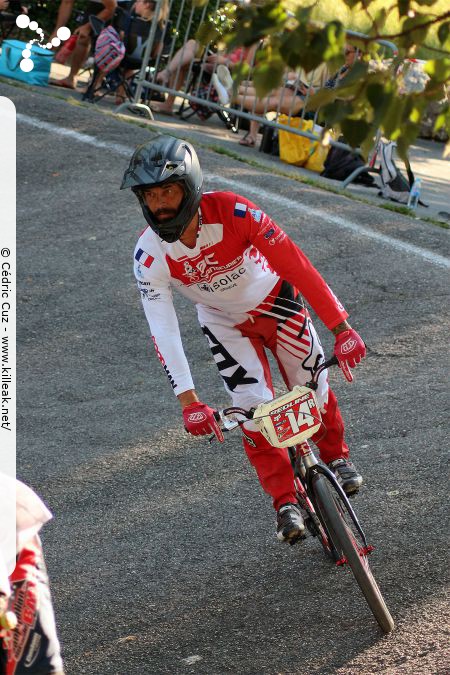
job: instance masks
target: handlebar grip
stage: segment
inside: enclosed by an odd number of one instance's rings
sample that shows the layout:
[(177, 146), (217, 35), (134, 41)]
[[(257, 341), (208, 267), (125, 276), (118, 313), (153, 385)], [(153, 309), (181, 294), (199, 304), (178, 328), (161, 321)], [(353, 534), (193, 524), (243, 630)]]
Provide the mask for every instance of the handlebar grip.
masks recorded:
[(326, 361), (322, 364), (323, 369), (326, 369), (339, 364), (338, 358), (334, 355), (328, 360)]

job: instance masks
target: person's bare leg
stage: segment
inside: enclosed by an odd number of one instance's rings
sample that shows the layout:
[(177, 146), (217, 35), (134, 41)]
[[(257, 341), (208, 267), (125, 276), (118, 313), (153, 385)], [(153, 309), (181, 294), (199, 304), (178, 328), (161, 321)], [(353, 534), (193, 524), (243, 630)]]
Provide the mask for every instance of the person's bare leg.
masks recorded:
[(181, 48), (177, 51), (167, 66), (156, 75), (156, 82), (163, 84), (169, 83), (170, 79), (175, 77), (178, 69), (183, 70), (194, 60), (198, 49), (198, 44), (196, 40), (191, 39)]
[(72, 54), (70, 71), (68, 76), (57, 82), (59, 85), (64, 87), (71, 88), (75, 88), (75, 78), (88, 56), (91, 43), (90, 37), (83, 33), (80, 33), (74, 50)]
[(50, 35), (49, 42), (55, 37), (58, 29), (63, 26), (67, 26), (69, 20), (73, 9), (74, 0), (61, 0), (54, 29)]
[[(185, 80), (188, 69), (188, 65), (186, 65), (182, 67), (181, 66), (178, 75), (178, 79), (176, 76), (176, 71), (171, 74), (168, 84), (169, 87), (173, 89), (178, 89), (182, 85)], [(152, 110), (155, 112), (159, 112), (169, 114), (173, 114), (173, 107), (176, 97), (172, 94), (168, 94), (164, 103), (159, 104), (154, 106), (152, 104)]]
[(250, 147), (254, 147), (256, 143), (257, 135), (259, 130), (260, 124), (257, 120), (251, 120), (250, 123), (248, 132), (243, 136), (239, 142), (239, 144), (245, 146)]
[(261, 99), (251, 96), (244, 96), (238, 95), (236, 98), (236, 103), (245, 109), (258, 114), (263, 114), (270, 111), (278, 111), (285, 114), (297, 114), (302, 108), (304, 104), (301, 98), (294, 95), (291, 90), (287, 90), (284, 94), (281, 100), (280, 94), (274, 95)]

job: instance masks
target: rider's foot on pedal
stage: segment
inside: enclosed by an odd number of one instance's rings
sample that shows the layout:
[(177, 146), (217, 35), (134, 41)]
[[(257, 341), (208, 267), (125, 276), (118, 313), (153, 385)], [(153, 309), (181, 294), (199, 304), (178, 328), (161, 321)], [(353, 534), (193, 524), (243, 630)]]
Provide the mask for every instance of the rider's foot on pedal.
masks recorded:
[(345, 493), (348, 495), (356, 494), (363, 482), (363, 478), (357, 471), (352, 462), (343, 458), (340, 458), (328, 463), (328, 467), (332, 470)]
[(286, 503), (279, 508), (277, 512), (277, 537), (279, 541), (289, 541), (303, 535), (305, 531), (305, 526), (300, 511), (296, 505), (291, 503)]

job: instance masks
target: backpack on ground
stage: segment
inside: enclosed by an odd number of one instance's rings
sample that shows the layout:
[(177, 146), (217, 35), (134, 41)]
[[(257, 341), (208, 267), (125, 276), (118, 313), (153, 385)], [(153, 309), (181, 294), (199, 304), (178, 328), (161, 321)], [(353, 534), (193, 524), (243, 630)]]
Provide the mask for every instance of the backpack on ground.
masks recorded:
[(380, 187), (380, 196), (397, 202), (407, 204), (411, 187), (414, 182), (414, 175), (408, 161), (404, 162), (408, 177), (407, 181), (396, 165), (393, 157), (396, 144), (394, 141), (386, 141), (380, 140), (376, 149), (379, 165)]
[(124, 57), (126, 49), (117, 32), (111, 25), (101, 30), (96, 41), (94, 55), (94, 61), (98, 68), (106, 75), (118, 67)]
[[(405, 168), (408, 176), (408, 181), (406, 179), (395, 164), (393, 156), (396, 145), (395, 141), (384, 141), (380, 139), (377, 146), (376, 151), (377, 159), (379, 163), (379, 184), (380, 190), (378, 194), (384, 198), (404, 204), (408, 204), (411, 189), (415, 181), (415, 177), (407, 157), (404, 161)], [(417, 203), (428, 208), (428, 205), (419, 198)]]
[[(365, 166), (365, 164), (361, 156), (351, 151), (332, 146), (324, 163), (324, 168), (320, 175), (324, 177), (336, 180), (343, 181), (356, 169)], [(355, 178), (353, 182), (365, 185), (369, 187), (375, 187), (375, 181), (368, 171), (363, 171)]]

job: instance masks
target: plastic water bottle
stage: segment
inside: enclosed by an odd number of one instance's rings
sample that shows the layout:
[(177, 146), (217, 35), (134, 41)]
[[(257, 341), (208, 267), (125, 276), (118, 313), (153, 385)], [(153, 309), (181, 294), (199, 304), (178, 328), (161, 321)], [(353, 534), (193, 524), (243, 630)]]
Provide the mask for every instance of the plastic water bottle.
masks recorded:
[(411, 188), (407, 204), (408, 207), (413, 209), (416, 208), (420, 199), (421, 185), (421, 178), (416, 178)]
[(65, 64), (75, 48), (78, 39), (78, 35), (72, 34), (66, 42), (62, 46), (55, 55), (54, 60), (57, 63), (61, 64)]

